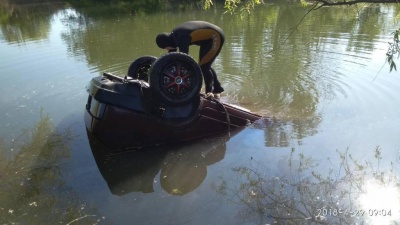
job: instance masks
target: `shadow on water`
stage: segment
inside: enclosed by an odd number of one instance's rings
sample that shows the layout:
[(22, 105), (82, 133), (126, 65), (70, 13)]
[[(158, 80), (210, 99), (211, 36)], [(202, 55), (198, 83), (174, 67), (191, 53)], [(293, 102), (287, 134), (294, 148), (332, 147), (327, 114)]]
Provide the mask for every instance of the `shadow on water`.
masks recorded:
[(96, 209), (87, 205), (65, 184), (63, 176), (65, 172), (62, 167), (66, 160), (69, 158), (70, 150), (69, 144), (74, 138), (74, 133), (68, 129), (63, 130), (53, 126), (51, 119), (41, 111), (40, 119), (33, 128), (24, 130), (18, 138), (14, 139), (9, 146), (4, 140), (0, 142), (0, 176), (1, 180), (0, 191), (0, 224), (68, 224), (79, 220), (80, 224), (95, 224), (100, 221), (96, 215)]
[[(226, 148), (226, 142), (240, 131), (236, 131), (228, 135), (220, 135), (213, 138), (193, 143), (171, 145), (160, 147), (151, 147), (133, 151), (117, 153), (113, 153), (88, 132), (88, 136), (91, 149), (97, 165), (111, 192), (116, 195), (125, 195), (132, 192), (152, 193), (155, 192), (154, 184), (159, 184), (163, 190), (172, 195), (184, 195), (193, 191), (203, 182), (207, 175), (207, 167), (223, 160), (225, 156)], [(157, 181), (157, 175), (159, 175), (159, 181)]]
[(213, 183), (213, 187), (216, 192), (226, 198), (228, 202), (242, 206), (241, 213), (248, 223), (250, 216), (253, 223), (260, 224), (349, 224), (396, 224), (400, 217), (400, 180), (396, 173), (397, 167), (392, 163), (386, 166), (382, 166), (382, 148), (376, 147), (374, 159), (366, 161), (357, 160), (348, 149), (344, 151), (337, 151), (337, 154), (327, 158), (325, 163), (304, 154), (293, 149), (288, 157), (284, 157), (278, 162), (279, 172), (275, 175), (268, 172), (263, 165), (256, 162), (247, 167), (243, 166), (232, 168), (237, 177), (228, 180), (221, 177), (221, 181)]

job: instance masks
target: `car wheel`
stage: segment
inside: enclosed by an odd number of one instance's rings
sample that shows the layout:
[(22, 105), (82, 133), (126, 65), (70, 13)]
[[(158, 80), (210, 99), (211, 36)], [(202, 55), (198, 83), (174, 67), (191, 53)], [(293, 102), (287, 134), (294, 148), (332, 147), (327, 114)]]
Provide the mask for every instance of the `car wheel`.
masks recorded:
[(148, 73), (150, 68), (154, 62), (157, 58), (153, 56), (144, 56), (140, 57), (131, 63), (128, 69), (128, 71), (127, 76), (132, 78), (135, 79), (143, 80), (144, 81), (149, 82)]
[(192, 57), (184, 53), (178, 52), (171, 52), (162, 56), (155, 61), (149, 71), (150, 79), (150, 87), (153, 91), (153, 95), (162, 103), (173, 106), (177, 106), (185, 104), (193, 100), (197, 95), (198, 97), (202, 86), (202, 74), (200, 66), (197, 63)]

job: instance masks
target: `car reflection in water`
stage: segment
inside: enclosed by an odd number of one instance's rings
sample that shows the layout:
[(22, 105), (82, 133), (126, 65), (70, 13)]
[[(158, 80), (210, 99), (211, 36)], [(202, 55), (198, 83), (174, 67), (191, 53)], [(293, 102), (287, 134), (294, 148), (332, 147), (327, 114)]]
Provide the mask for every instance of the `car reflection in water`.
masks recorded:
[(153, 184), (157, 183), (156, 177), (160, 172), (160, 186), (167, 192), (173, 195), (184, 195), (195, 190), (203, 182), (207, 175), (207, 166), (214, 164), (220, 161), (225, 157), (226, 147), (226, 142), (241, 130), (228, 134), (222, 135), (209, 139), (193, 143), (146, 148), (128, 152), (115, 153), (111, 153), (107, 148), (88, 132), (88, 136), (93, 155), (97, 165), (109, 188), (112, 193), (119, 196), (134, 192), (150, 193), (154, 192)]

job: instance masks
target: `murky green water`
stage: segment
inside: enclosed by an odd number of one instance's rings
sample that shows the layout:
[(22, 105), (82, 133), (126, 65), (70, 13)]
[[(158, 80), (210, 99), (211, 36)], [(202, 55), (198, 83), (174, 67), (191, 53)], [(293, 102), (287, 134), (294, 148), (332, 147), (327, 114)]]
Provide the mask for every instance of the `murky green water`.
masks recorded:
[[(34, 9), (6, 7), (2, 10), (0, 40), (0, 180), (0, 224), (275, 224), (315, 224), (322, 221), (333, 224), (392, 224), (400, 219), (399, 165), (400, 161), (400, 102), (398, 95), (400, 76), (397, 72), (389, 73), (389, 67), (385, 64), (385, 55), (392, 31), (398, 27), (393, 21), (398, 9), (392, 6), (372, 7), (357, 11), (353, 8), (339, 8), (321, 9), (312, 13), (294, 30), (307, 10), (296, 5), (266, 5), (242, 20), (218, 10), (159, 13), (147, 15), (110, 15), (87, 13), (58, 5), (43, 5)], [(168, 146), (147, 151), (109, 156), (101, 153), (102, 146), (90, 145), (83, 122), (83, 114), (87, 96), (84, 88), (91, 78), (107, 71), (124, 75), (129, 65), (135, 58), (145, 55), (161, 56), (164, 52), (156, 47), (154, 39), (159, 32), (170, 31), (175, 25), (188, 20), (204, 20), (217, 24), (225, 31), (226, 43), (214, 66), (225, 89), (223, 101), (243, 106), (263, 115), (265, 119), (237, 133), (181, 146)], [(197, 58), (197, 48), (192, 48), (189, 52)]]

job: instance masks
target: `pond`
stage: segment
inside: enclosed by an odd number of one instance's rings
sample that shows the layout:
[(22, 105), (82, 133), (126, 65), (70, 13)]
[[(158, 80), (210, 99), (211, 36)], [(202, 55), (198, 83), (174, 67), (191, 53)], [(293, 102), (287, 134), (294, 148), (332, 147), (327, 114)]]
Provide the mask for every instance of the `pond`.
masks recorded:
[[(131, 15), (99, 12), (94, 9), (76, 9), (57, 4), (46, 4), (37, 6), (6, 8), (2, 10), (0, 38), (0, 119), (0, 223), (5, 224), (317, 224), (393, 224), (400, 219), (400, 99), (397, 94), (400, 89), (400, 77), (398, 72), (389, 73), (389, 66), (385, 64), (386, 52), (394, 30), (399, 26), (393, 22), (399, 10), (396, 6), (386, 5), (359, 8), (323, 8), (311, 13), (299, 24), (308, 10), (296, 4), (268, 4), (241, 18), (216, 9), (206, 11), (194, 9), (160, 13)], [(247, 108), (263, 116), (261, 120), (237, 132), (183, 145), (166, 146), (139, 151), (110, 155), (102, 153), (86, 133), (83, 117), (88, 94), (84, 88), (92, 78), (106, 71), (125, 76), (129, 65), (135, 59), (144, 55), (160, 56), (166, 52), (156, 47), (155, 37), (158, 33), (170, 31), (175, 25), (188, 20), (205, 20), (220, 26), (224, 31), (226, 39), (222, 52), (213, 65), (225, 90), (220, 100)], [(191, 47), (189, 53), (196, 59), (198, 49)]]

